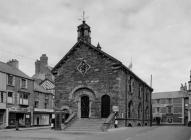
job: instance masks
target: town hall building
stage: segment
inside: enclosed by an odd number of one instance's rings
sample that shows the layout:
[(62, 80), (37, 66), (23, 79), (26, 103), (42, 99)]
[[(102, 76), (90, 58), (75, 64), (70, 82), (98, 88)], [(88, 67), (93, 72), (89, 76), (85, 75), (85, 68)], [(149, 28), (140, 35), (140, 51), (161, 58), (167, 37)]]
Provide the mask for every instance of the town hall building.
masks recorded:
[[(86, 24), (85, 20), (83, 20), (82, 24), (78, 26), (77, 30), (78, 34), (77, 42), (69, 51), (55, 66), (52, 70), (52, 72), (55, 77), (55, 129), (69, 129), (76, 122), (81, 120), (87, 122), (95, 120), (101, 122), (100, 128), (107, 124), (107, 128), (113, 127), (114, 120), (118, 120), (118, 126), (147, 126), (151, 125), (152, 117), (151, 96), (153, 89), (118, 60), (103, 51), (102, 50), (100, 45), (95, 46), (91, 44), (91, 39), (90, 32), (91, 34), (90, 26)], [(86, 123), (81, 124), (86, 126)]]

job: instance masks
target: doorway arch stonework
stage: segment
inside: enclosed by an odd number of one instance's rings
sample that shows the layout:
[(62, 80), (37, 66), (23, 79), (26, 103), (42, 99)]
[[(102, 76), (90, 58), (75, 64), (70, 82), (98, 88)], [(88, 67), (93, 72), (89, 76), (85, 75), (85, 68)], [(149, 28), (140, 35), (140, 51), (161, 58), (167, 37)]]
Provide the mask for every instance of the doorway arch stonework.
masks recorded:
[(92, 107), (92, 103), (95, 101), (96, 97), (94, 92), (92, 92), (94, 91), (86, 87), (81, 87), (79, 88), (74, 91), (70, 93), (70, 99), (74, 101), (75, 104), (76, 102), (77, 106), (77, 114), (78, 118), (81, 118), (82, 116), (81, 109), (82, 111), (81, 105), (82, 105), (81, 101), (82, 103), (82, 97), (86, 96), (88, 97), (89, 107), (89, 112), (88, 117), (89, 119), (92, 115), (92, 110), (93, 112)]

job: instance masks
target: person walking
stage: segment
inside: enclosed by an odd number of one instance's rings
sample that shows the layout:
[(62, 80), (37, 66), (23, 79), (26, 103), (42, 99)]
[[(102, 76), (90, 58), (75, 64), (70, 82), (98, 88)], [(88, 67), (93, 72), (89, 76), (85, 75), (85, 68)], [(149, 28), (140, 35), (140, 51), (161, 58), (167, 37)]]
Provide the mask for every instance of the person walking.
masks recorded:
[(117, 128), (118, 126), (118, 121), (116, 117), (115, 116), (114, 127)]

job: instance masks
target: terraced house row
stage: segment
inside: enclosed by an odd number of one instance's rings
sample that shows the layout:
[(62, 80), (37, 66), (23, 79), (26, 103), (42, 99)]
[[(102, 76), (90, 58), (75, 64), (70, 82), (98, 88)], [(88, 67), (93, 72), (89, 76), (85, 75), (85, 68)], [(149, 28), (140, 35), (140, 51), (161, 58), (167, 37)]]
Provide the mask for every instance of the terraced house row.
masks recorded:
[(32, 77), (30, 77), (23, 72), (19, 69), (19, 62), (14, 59), (6, 63), (0, 61), (0, 128), (8, 128), (15, 127), (17, 122), (19, 122), (19, 126), (22, 127), (28, 127), (36, 125), (50, 125), (50, 120), (52, 116), (53, 110), (53, 93), (52, 93), (44, 88), (44, 87), (40, 85), (45, 83), (46, 79), (40, 83), (42, 84), (37, 83)]

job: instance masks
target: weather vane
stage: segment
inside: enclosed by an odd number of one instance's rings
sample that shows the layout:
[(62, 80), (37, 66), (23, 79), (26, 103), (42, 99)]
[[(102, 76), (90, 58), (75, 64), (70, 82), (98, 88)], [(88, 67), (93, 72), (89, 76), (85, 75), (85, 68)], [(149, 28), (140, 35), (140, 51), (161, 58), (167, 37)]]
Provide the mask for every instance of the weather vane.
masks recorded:
[(88, 17), (85, 17), (85, 11), (83, 9), (82, 17), (78, 19), (84, 22), (86, 21), (87, 18), (88, 20)]

